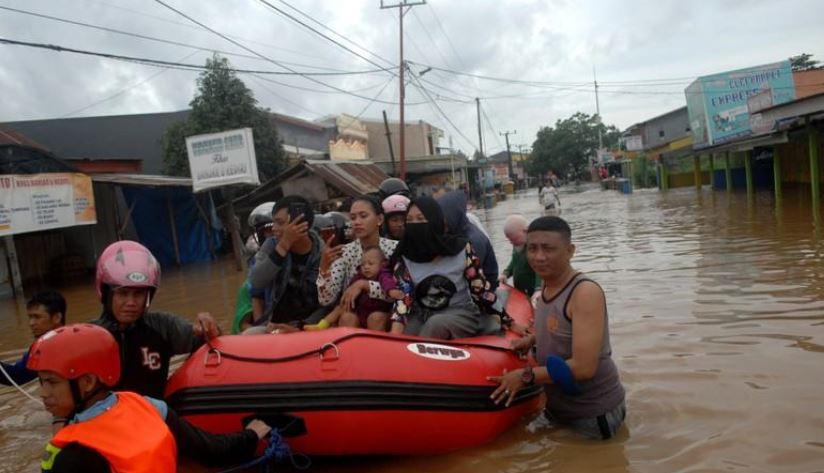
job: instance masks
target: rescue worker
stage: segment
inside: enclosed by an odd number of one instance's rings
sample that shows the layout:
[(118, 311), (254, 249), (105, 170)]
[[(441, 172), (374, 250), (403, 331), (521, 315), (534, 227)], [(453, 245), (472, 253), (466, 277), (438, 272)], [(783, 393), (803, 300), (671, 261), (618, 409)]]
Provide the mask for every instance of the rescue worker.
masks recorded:
[(103, 314), (94, 323), (102, 326), (112, 333), (120, 346), (122, 376), (116, 388), (158, 398), (162, 398), (168, 376), (170, 358), (175, 355), (190, 353), (204, 343), (204, 337), (212, 338), (219, 335), (219, 330), (210, 313), (200, 312), (194, 324), (178, 316), (168, 313), (148, 311), (160, 282), (160, 266), (150, 251), (137, 242), (124, 240), (112, 244), (104, 250), (98, 261), (96, 275), (96, 287), (98, 296), (103, 306)]
[(118, 383), (121, 372), (119, 347), (112, 335), (101, 327), (90, 324), (75, 324), (53, 330), (40, 337), (32, 347), (27, 367), (38, 374), (44, 406), (56, 419), (64, 419), (68, 423), (59, 429), (47, 445), (46, 454), (41, 464), (42, 471), (54, 473), (96, 473), (100, 472), (137, 473), (172, 473), (177, 471), (177, 450), (205, 464), (239, 463), (253, 458), (258, 442), (272, 430), (260, 420), (252, 420), (243, 432), (227, 434), (209, 434), (181, 419), (162, 401), (129, 392), (114, 392), (109, 389)]

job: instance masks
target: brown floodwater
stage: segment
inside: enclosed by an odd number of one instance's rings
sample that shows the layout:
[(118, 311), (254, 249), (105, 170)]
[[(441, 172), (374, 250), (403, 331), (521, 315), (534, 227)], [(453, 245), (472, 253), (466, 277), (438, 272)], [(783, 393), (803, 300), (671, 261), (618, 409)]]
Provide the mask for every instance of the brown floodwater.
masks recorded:
[[(824, 472), (824, 248), (821, 226), (812, 221), (808, 192), (789, 191), (777, 213), (770, 193), (758, 193), (750, 202), (744, 194), (683, 189), (663, 193), (646, 189), (629, 196), (591, 188), (563, 190), (563, 215), (571, 224), (577, 249), (574, 265), (599, 281), (607, 293), (614, 355), (627, 391), (628, 415), (626, 425), (615, 439), (605, 442), (583, 441), (568, 431), (529, 428), (529, 418), (490, 444), (446, 455), (420, 458), (361, 458), (317, 461), (314, 471), (447, 472), (621, 472), (625, 471), (680, 472), (738, 471), (767, 472)], [(229, 326), (235, 294), (242, 277), (226, 261), (166, 271), (154, 307), (191, 317), (199, 310), (208, 309)], [(37, 471), (37, 463), (49, 433), (49, 418), (38, 405), (5, 388), (0, 393), (0, 472)], [(535, 189), (499, 204), (492, 211), (479, 211), (492, 235), (500, 263), (505, 266), (511, 251), (502, 235), (503, 218), (518, 211), (532, 218), (541, 213)], [(0, 352), (25, 348), (30, 341), (24, 315), (12, 301), (0, 301)], [(65, 288), (71, 322), (91, 319), (99, 312), (90, 283)], [(182, 471), (204, 471), (187, 465)]]

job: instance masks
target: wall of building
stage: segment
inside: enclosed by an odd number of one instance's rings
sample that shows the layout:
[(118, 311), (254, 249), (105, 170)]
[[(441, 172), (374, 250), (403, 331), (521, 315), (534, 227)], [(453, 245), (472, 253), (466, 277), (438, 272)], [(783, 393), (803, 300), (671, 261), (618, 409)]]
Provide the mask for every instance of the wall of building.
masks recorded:
[(685, 107), (648, 121), (644, 125), (644, 130), (643, 141), (645, 149), (653, 148), (686, 136), (689, 134), (689, 124), (686, 106)]
[(328, 151), (328, 144), (334, 133), (333, 129), (328, 129), (320, 127), (313, 129), (273, 117), (272, 122), (275, 126), (278, 132), (280, 138), (284, 144), (294, 146), (298, 148), (304, 148), (321, 151)]
[[(406, 156), (428, 156), (436, 154), (436, 149), (439, 145), (439, 137), (443, 132), (425, 122), (419, 121), (417, 122), (407, 122), (405, 128), (405, 146)], [(362, 121), (367, 130), (369, 136), (368, 143), (368, 152), (371, 159), (386, 160), (390, 155), (383, 121)], [(399, 124), (390, 122), (389, 126), (392, 144), (396, 159), (399, 154)]]
[(795, 87), (795, 93), (796, 99), (798, 99), (817, 94), (824, 93), (824, 69), (817, 69), (817, 70), (794, 72), (793, 75), (793, 79)]

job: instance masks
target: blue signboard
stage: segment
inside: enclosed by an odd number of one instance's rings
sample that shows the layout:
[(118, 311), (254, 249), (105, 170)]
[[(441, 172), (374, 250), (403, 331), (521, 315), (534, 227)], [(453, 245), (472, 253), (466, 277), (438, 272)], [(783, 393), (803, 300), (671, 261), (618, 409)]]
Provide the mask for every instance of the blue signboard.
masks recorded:
[(795, 91), (790, 61), (781, 62), (701, 77), (687, 87), (685, 91), (691, 130), (693, 134), (695, 147), (704, 147), (722, 143), (751, 134), (748, 106), (748, 97), (770, 90), (773, 105), (789, 102), (795, 99)]

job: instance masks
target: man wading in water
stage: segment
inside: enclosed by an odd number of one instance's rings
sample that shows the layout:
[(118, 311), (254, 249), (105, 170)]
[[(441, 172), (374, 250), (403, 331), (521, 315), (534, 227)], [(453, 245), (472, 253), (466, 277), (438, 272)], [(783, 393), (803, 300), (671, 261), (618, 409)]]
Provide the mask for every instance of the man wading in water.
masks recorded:
[(567, 222), (558, 217), (548, 216), (536, 219), (528, 226), (526, 249), (529, 264), (545, 283), (535, 311), (534, 334), (513, 342), (513, 349), (522, 353), (536, 344), (538, 362), (545, 365), (534, 368), (529, 367), (487, 378), (499, 384), (491, 396), (494, 402), (509, 405), (522, 387), (536, 383), (544, 384), (547, 398), (545, 416), (551, 423), (567, 426), (590, 438), (610, 439), (622, 424), (626, 414), (624, 389), (620, 381), (617, 368), (612, 359), (605, 296), (600, 286), (582, 273), (575, 271), (570, 264), (575, 248), (571, 241), (571, 231)]

